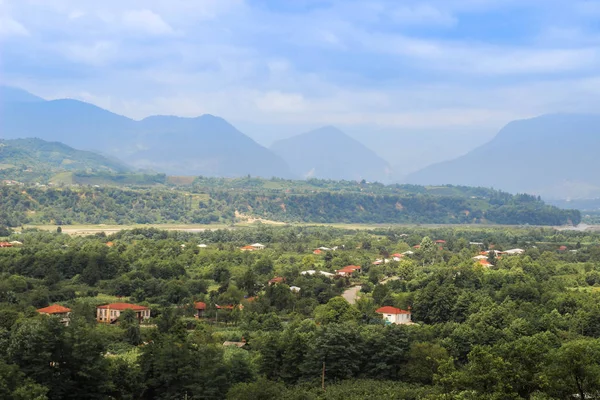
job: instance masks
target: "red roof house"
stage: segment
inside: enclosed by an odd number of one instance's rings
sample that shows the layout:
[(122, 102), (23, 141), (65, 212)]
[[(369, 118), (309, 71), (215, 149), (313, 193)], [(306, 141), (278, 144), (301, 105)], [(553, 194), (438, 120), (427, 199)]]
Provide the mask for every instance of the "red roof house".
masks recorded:
[(56, 304), (47, 307), (38, 309), (37, 312), (41, 314), (55, 315), (56, 314), (66, 314), (71, 312), (71, 309)]
[(318, 255), (319, 255), (323, 252), (321, 251), (323, 250), (317, 249), (313, 251), (313, 254)]
[(60, 317), (61, 321), (64, 325), (68, 325), (70, 321), (70, 317), (71, 309), (64, 307), (60, 305), (55, 304), (50, 306), (43, 308), (38, 309), (37, 312), (44, 315), (50, 315)]
[(267, 284), (271, 285), (279, 283), (281, 283), (285, 282), (285, 278), (281, 277), (275, 277), (267, 282), (269, 283)]
[(375, 311), (376, 313), (381, 314), (387, 323), (396, 324), (412, 324), (411, 315), (412, 317), (411, 310), (408, 311), (393, 307), (389, 306), (385, 306), (380, 308)]
[(350, 265), (336, 271), (336, 274), (340, 276), (349, 276), (353, 274), (355, 272), (360, 272), (362, 267), (353, 265)]
[(436, 240), (435, 243), (440, 244), (444, 244), (447, 242), (444, 240)]
[(414, 246), (413, 247), (413, 248), (418, 249), (422, 248), (421, 247), (420, 245), (416, 245)]

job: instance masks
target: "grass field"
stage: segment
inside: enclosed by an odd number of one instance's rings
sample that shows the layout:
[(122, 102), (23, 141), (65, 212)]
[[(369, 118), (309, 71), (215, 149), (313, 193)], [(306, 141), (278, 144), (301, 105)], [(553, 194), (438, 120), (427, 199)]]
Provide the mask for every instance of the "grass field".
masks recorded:
[[(177, 231), (199, 232), (205, 230), (228, 229), (239, 227), (245, 227), (256, 226), (256, 223), (261, 223), (273, 225), (306, 226), (319, 226), (353, 230), (368, 230), (386, 228), (411, 227), (439, 228), (448, 227), (454, 227), (464, 229), (479, 229), (526, 228), (532, 228), (533, 226), (524, 227), (505, 225), (469, 225), (463, 224), (459, 225), (437, 224), (368, 224), (324, 223), (297, 223), (287, 224), (282, 222), (250, 219), (248, 221), (237, 223), (233, 226), (225, 224), (144, 224), (118, 225), (107, 225), (103, 224), (95, 225), (61, 225), (62, 232), (66, 234), (77, 235), (89, 235), (104, 232), (108, 234), (124, 230), (129, 230), (139, 228), (155, 228), (164, 230)], [(56, 231), (58, 225), (25, 225), (24, 228), (35, 228), (48, 231)], [(588, 226), (587, 228), (591, 230), (598, 228), (597, 226)]]

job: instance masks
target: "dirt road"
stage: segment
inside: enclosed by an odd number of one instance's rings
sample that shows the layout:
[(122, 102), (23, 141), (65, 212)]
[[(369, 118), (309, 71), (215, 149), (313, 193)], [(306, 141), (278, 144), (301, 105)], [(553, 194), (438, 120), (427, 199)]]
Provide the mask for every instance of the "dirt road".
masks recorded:
[(342, 297), (351, 304), (355, 304), (357, 300), (359, 297), (361, 286), (354, 286), (349, 288), (343, 292)]

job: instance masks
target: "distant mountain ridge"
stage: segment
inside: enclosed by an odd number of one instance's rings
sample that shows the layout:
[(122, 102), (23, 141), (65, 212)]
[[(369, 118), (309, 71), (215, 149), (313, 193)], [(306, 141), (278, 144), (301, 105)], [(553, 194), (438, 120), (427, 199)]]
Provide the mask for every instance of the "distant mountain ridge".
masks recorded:
[(600, 158), (598, 154), (600, 150), (600, 115), (552, 114), (525, 120), (514, 121), (506, 125), (491, 141), (456, 159), (432, 165), (410, 175), (406, 178), (407, 183), (424, 184), (449, 184), (493, 187), (512, 192), (524, 192), (541, 195), (548, 198), (565, 198), (574, 197), (585, 198), (598, 197), (600, 193)]
[(250, 175), (268, 177), (276, 176), (287, 178), (292, 177), (289, 167), (282, 159), (241, 132), (223, 119), (209, 115), (192, 118), (161, 116), (149, 117), (141, 121), (136, 121), (84, 102), (68, 99), (46, 101), (19, 89), (3, 87), (0, 91), (0, 137), (8, 139), (28, 137), (38, 137), (45, 140), (58, 141), (77, 148), (100, 152), (125, 160), (129, 165), (177, 175), (236, 176)]
[(328, 126), (276, 142), (271, 146), (272, 150), (288, 163), (294, 173), (304, 178), (315, 178), (341, 180), (361, 180), (361, 179), (384, 182), (388, 180), (390, 173), (390, 168), (386, 161), (362, 144), (335, 127)]

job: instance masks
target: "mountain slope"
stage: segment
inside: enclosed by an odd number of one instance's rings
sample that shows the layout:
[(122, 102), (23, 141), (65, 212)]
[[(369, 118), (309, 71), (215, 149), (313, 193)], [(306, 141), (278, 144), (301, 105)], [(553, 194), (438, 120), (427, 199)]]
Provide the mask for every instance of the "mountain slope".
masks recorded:
[(457, 159), (432, 165), (410, 175), (407, 179), (407, 183), (426, 184), (456, 184), (474, 186), (489, 186), (513, 192), (526, 192), (542, 195), (549, 198), (590, 197), (600, 195), (600, 176), (596, 173), (600, 165), (600, 160), (597, 155), (600, 148), (600, 115), (552, 114), (526, 120), (514, 121), (505, 126), (491, 141)]
[(11, 165), (17, 167), (26, 166), (29, 168), (40, 171), (58, 171), (62, 170), (67, 171), (84, 171), (88, 170), (114, 172), (125, 172), (131, 169), (124, 164), (92, 152), (77, 150), (58, 142), (49, 142), (35, 138), (25, 139), (0, 140), (0, 163), (6, 167)]
[(292, 177), (289, 168), (283, 160), (245, 135), (221, 118), (206, 115), (196, 118), (185, 118), (162, 116), (149, 117), (141, 121), (136, 121), (84, 102), (68, 99), (48, 101), (11, 101), (15, 96), (7, 96), (6, 100), (0, 102), (0, 138), (38, 137), (50, 141), (58, 141), (77, 148), (96, 151), (126, 160), (131, 165), (177, 175), (236, 176), (250, 175), (268, 177)]
[(334, 127), (324, 127), (319, 129), (276, 142), (270, 148), (288, 163), (294, 173), (303, 177), (312, 177), (326, 179), (369, 180), (386, 181), (390, 172), (388, 164), (379, 156), (359, 142)]

